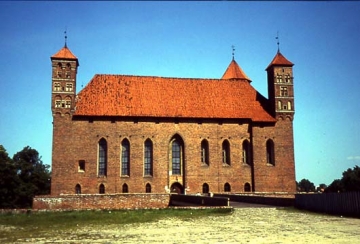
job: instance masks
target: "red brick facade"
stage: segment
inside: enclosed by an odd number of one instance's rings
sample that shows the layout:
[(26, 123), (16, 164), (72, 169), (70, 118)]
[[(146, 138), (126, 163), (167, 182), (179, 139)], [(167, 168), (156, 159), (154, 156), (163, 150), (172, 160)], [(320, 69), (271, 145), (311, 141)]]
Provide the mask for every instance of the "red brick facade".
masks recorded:
[[(110, 75), (96, 75), (90, 83), (79, 93), (75, 93), (78, 59), (65, 47), (51, 57), (53, 70), (52, 79), (53, 142), (51, 195), (82, 193), (82, 194), (96, 194), (100, 192), (111, 194), (126, 192), (133, 193), (164, 193), (174, 191), (193, 193), (230, 191), (235, 193), (247, 191), (262, 192), (295, 192), (295, 176), (293, 130), (294, 105), (292, 64), (278, 52), (268, 68), (269, 99), (264, 98), (250, 85), (251, 81), (240, 68), (233, 60), (222, 79), (189, 79)], [(232, 76), (231, 70), (235, 70)]]

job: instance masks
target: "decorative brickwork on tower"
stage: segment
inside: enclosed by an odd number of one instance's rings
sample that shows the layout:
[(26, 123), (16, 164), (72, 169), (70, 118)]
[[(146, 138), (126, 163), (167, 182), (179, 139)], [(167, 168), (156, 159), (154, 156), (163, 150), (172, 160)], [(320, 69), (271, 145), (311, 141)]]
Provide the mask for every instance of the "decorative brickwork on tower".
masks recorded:
[[(79, 61), (66, 46), (51, 58), (53, 70), (52, 80), (53, 141), (51, 194), (148, 193), (159, 193), (176, 192), (181, 193), (234, 192), (295, 192), (295, 175), (293, 133), (294, 100), (293, 85), (292, 64), (278, 52), (267, 69), (268, 75), (269, 97), (265, 98), (250, 85), (251, 80), (233, 59), (221, 79), (168, 78), (162, 77), (118, 75), (97, 75), (76, 95), (76, 75)], [(284, 82), (279, 82), (278, 75), (282, 76)]]

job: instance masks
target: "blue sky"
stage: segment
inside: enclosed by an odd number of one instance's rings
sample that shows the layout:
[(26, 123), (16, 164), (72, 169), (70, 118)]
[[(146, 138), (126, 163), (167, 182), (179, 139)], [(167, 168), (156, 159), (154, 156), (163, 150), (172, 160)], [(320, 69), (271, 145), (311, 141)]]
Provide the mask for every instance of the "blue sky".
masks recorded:
[(7, 2), (0, 1), (0, 27), (1, 31), (0, 46), (1, 65), (0, 80), (1, 87), (0, 108), (0, 142), (6, 149), (11, 157), (27, 145), (39, 151), (45, 164), (51, 164), (52, 133), (51, 96), (51, 68), (50, 57), (64, 46), (64, 29), (68, 32), (68, 46), (80, 61), (77, 83), (77, 91), (87, 84), (95, 74), (113, 74), (146, 75), (173, 77), (220, 78), (231, 61), (231, 45), (235, 46), (235, 59), (252, 81), (252, 85), (267, 98), (266, 74), (265, 69), (276, 54), (277, 46), (275, 37), (279, 31), (281, 53), (294, 63), (295, 116), (294, 127), (296, 174), (297, 180), (308, 179), (317, 185), (321, 183), (330, 184), (334, 179), (341, 178), (343, 171), (360, 164), (360, 17), (360, 2), (293, 2), (243, 2), (229, 1), (193, 2), (189, 1), (177, 2)]

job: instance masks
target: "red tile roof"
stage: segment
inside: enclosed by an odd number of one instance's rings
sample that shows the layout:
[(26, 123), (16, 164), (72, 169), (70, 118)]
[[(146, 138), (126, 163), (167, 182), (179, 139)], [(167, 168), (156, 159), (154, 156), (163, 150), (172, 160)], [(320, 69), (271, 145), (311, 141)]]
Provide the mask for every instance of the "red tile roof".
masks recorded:
[(278, 65), (283, 66), (293, 66), (294, 64), (284, 57), (280, 52), (281, 51), (278, 51), (271, 63), (270, 63), (266, 69), (266, 71), (269, 67)]
[(246, 80), (250, 82), (252, 82), (251, 81), (240, 67), (234, 59), (233, 59), (226, 70), (222, 77), (222, 79), (241, 79)]
[(52, 56), (51, 55), (51, 59), (70, 59), (78, 61), (78, 59), (70, 50), (67, 46), (64, 46), (62, 49)]
[(246, 81), (234, 81), (222, 79), (166, 78), (162, 77), (140, 76), (116, 75), (95, 75), (85, 88), (77, 95), (76, 109), (74, 115), (83, 116), (132, 116), (141, 117), (143, 116), (150, 117), (207, 118), (230, 119), (244, 118), (259, 121), (273, 122), (276, 120), (262, 107), (263, 101), (268, 101), (263, 97)]

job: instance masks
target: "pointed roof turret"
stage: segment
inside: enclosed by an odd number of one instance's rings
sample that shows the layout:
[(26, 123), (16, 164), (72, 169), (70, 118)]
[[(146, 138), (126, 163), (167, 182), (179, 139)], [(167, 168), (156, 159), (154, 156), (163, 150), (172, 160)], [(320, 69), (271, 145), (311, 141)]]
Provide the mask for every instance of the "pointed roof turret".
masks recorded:
[(272, 66), (288, 66), (292, 67), (294, 64), (287, 59), (281, 54), (279, 50), (278, 51), (274, 58), (271, 62), (266, 69), (267, 70)]
[(71, 52), (69, 48), (65, 45), (64, 47), (55, 54), (52, 57), (51, 55), (51, 60), (56, 59), (68, 59), (75, 60), (77, 61), (77, 65), (79, 65), (78, 60), (78, 58)]
[(246, 80), (250, 83), (251, 81), (248, 77), (233, 58), (231, 62), (223, 75), (221, 79), (239, 79)]

